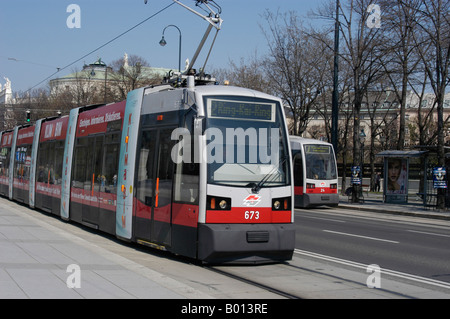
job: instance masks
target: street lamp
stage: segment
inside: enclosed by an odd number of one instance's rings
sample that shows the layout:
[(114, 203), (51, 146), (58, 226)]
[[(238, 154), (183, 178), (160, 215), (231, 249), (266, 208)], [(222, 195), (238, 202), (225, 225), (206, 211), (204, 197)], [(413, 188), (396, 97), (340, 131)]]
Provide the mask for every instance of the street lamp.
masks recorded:
[(175, 27), (179, 32), (179, 66), (178, 70), (181, 74), (181, 50), (182, 36), (181, 31), (177, 26), (173, 25), (168, 25), (163, 29), (162, 38), (159, 43), (161, 46), (165, 46), (167, 43), (164, 37), (165, 30), (169, 27)]
[(363, 128), (361, 131), (359, 135), (360, 143), (361, 151), (360, 149), (361, 155), (361, 160), (360, 158), (361, 168), (361, 183), (362, 183), (364, 168), (364, 145), (366, 137), (366, 135)]
[(339, 13), (340, 1), (336, 0), (336, 15), (335, 28), (334, 51), (334, 72), (333, 81), (332, 104), (332, 123), (331, 138), (335, 153), (337, 156), (338, 148), (338, 123), (339, 113), (338, 106), (339, 94), (338, 90), (339, 64)]

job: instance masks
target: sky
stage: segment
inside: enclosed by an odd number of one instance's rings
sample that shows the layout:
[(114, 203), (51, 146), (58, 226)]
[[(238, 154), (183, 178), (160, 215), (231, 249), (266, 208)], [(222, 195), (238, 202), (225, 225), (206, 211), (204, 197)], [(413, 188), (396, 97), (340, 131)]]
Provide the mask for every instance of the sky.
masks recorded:
[[(30, 0), (12, 1), (0, 0), (0, 84), (5, 85), (5, 77), (11, 81), (13, 92), (25, 91), (31, 88), (47, 87), (50, 79), (64, 76), (82, 68), (84, 64), (91, 64), (100, 58), (107, 64), (124, 56), (125, 53), (142, 57), (153, 67), (178, 69), (179, 32), (174, 28), (168, 28), (165, 33), (166, 47), (159, 46), (164, 27), (172, 24), (178, 27), (182, 34), (182, 69), (187, 58), (192, 58), (208, 26), (207, 22), (177, 4), (172, 5), (161, 13), (155, 14), (174, 2), (170, 0), (148, 0), (146, 5), (143, 0)], [(266, 23), (262, 15), (266, 10), (283, 12), (296, 11), (298, 16), (307, 18), (308, 13), (319, 6), (325, 0), (215, 0), (222, 8), (221, 16), (223, 23), (207, 65), (207, 70), (213, 68), (226, 68), (231, 60), (237, 62), (255, 55), (261, 56), (267, 52), (267, 41), (261, 29)], [(108, 42), (153, 15), (155, 16), (119, 38), (85, 57), (89, 53)], [(194, 67), (200, 67), (209, 48), (208, 44)], [(199, 11), (195, 0), (181, 0), (181, 2)], [(79, 10), (73, 10), (72, 4), (78, 5)], [(79, 62), (67, 66), (81, 58)]]

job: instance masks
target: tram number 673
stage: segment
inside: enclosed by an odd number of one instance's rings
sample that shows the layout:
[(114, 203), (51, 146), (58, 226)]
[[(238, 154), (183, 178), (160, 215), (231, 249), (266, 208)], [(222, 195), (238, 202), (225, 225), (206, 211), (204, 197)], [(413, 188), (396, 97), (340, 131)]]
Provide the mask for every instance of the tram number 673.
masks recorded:
[(247, 220), (251, 219), (249, 220), (255, 219), (255, 220), (259, 219), (259, 211), (245, 211), (245, 215), (244, 216), (246, 220)]

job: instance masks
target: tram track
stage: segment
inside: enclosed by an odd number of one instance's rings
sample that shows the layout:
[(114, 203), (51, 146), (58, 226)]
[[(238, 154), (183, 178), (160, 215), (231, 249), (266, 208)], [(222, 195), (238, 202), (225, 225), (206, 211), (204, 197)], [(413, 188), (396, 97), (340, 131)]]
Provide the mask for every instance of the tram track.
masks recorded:
[(273, 287), (269, 286), (269, 285), (258, 282), (253, 279), (247, 278), (243, 276), (232, 273), (232, 272), (221, 269), (219, 269), (214, 266), (203, 266), (203, 268), (213, 272), (244, 283), (267, 291), (287, 299), (303, 299), (303, 298), (295, 294)]
[(439, 297), (448, 297), (448, 285), (437, 281), (392, 271), (382, 270), (382, 286), (375, 289), (368, 286), (367, 281), (369, 274), (366, 270), (367, 265), (342, 260), (303, 251), (296, 249), (293, 261), (284, 263), (254, 266), (203, 266), (203, 268), (226, 277), (264, 290), (286, 299), (322, 299), (345, 298), (370, 299), (374, 298), (391, 299), (417, 299)]

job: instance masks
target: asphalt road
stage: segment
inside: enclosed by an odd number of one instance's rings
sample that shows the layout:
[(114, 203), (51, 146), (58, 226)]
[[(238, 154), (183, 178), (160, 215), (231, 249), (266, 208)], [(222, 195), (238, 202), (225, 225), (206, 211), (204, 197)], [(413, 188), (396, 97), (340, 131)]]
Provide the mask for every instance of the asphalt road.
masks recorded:
[(343, 259), (364, 264), (377, 264), (383, 269), (387, 269), (424, 277), (445, 282), (450, 282), (450, 221), (436, 221), (422, 218), (402, 217), (385, 217), (378, 214), (350, 211), (339, 209), (297, 209), (295, 214), (296, 234), (296, 248), (307, 251)]

